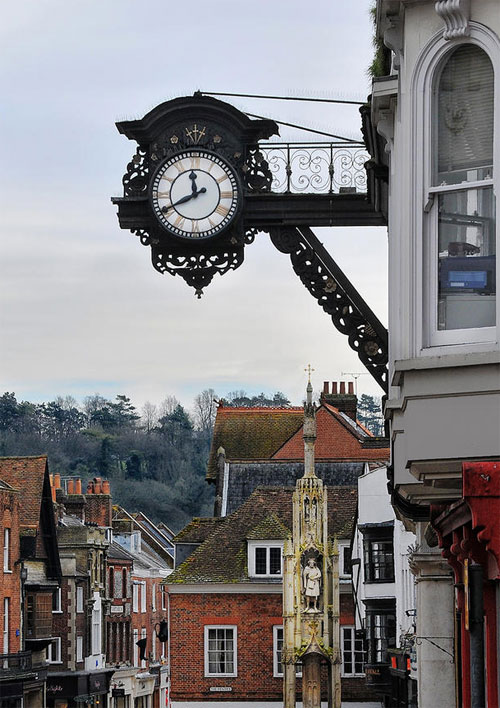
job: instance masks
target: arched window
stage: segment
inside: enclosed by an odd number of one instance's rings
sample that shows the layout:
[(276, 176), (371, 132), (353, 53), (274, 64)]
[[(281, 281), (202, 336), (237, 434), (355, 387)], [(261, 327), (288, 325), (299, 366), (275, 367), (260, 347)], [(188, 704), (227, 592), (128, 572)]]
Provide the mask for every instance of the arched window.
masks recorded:
[(428, 299), (429, 345), (464, 343), (490, 339), (486, 331), (496, 325), (496, 225), (493, 180), (494, 75), (492, 63), (485, 51), (475, 44), (463, 44), (447, 54), (434, 83), (432, 121), (433, 125), (428, 210), (430, 218), (426, 244), (429, 268)]
[(110, 568), (109, 569), (109, 597), (112, 598), (114, 597), (115, 588), (114, 587), (114, 568), (112, 567)]

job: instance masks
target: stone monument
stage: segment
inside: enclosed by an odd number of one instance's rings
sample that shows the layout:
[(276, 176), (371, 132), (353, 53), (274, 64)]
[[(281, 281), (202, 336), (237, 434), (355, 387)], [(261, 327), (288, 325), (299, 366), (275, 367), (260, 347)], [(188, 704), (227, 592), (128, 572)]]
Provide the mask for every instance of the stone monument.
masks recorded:
[(329, 540), (328, 529), (327, 492), (322, 481), (315, 474), (314, 449), (316, 437), (316, 407), (312, 400), (312, 385), (309, 377), (304, 414), (304, 476), (297, 481), (293, 499), (293, 538), (286, 541), (284, 549), (284, 575), (283, 608), (284, 639), (282, 660), (284, 669), (284, 708), (295, 708), (297, 672), (298, 665), (302, 666), (302, 699), (304, 708), (321, 708), (321, 664), (326, 662), (328, 669), (328, 708), (341, 708), (340, 675), (339, 574), (337, 543)]

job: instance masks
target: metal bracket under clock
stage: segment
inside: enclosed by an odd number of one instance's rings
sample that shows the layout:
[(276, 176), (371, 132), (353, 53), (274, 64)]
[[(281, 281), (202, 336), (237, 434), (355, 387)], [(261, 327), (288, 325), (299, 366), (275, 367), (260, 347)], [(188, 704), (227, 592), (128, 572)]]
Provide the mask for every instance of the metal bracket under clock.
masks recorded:
[(151, 247), (152, 266), (160, 273), (168, 273), (172, 275), (180, 275), (188, 285), (194, 288), (196, 296), (200, 298), (203, 293), (203, 289), (209, 285), (215, 274), (223, 275), (230, 270), (236, 270), (244, 261), (244, 246), (253, 242), (258, 230), (254, 228), (248, 228), (236, 236), (233, 236), (230, 241), (220, 245), (214, 243), (201, 254), (195, 244), (190, 248), (187, 244), (178, 245), (166, 242), (151, 235), (145, 229), (131, 229), (132, 233), (138, 236), (142, 244)]

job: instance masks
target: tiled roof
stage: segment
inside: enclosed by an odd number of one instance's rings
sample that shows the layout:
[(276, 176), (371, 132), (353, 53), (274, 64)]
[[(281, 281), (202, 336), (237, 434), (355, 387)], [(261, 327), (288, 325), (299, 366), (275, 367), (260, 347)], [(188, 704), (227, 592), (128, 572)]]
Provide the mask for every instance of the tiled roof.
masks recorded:
[(119, 543), (113, 541), (110, 545), (108, 551), (108, 560), (123, 560), (132, 561), (134, 557), (128, 553)]
[[(239, 509), (229, 516), (222, 519), (213, 532), (168, 578), (168, 583), (196, 583), (207, 582), (234, 583), (248, 581), (247, 558), (247, 539), (257, 532), (260, 537), (263, 528), (271, 523), (270, 533), (276, 533), (278, 524), (283, 529), (287, 529), (290, 536), (292, 527), (292, 499), (293, 487), (259, 487)], [(352, 487), (328, 487), (329, 534), (342, 538), (350, 538), (357, 502), (357, 489)]]
[(208, 517), (204, 518), (200, 517), (196, 517), (174, 537), (173, 542), (176, 543), (201, 543), (207, 539), (221, 522), (224, 519), (220, 517)]
[[(316, 415), (317, 437), (315, 445), (315, 460), (324, 460), (367, 461), (389, 459), (389, 451), (387, 447), (366, 449), (363, 445), (365, 441), (369, 441), (372, 436), (345, 414), (328, 404), (323, 404), (318, 410)], [(295, 460), (304, 458), (304, 443), (301, 428), (273, 455), (273, 459), (282, 460)]]
[(37, 527), (39, 523), (44, 479), (47, 463), (47, 456), (22, 457), (0, 457), (0, 478), (16, 489), (22, 491), (22, 501), (20, 507), (20, 526)]
[(207, 480), (215, 480), (217, 473), (217, 453), (220, 447), (224, 448), (227, 459), (249, 460), (264, 459), (270, 459), (277, 450), (303, 425), (303, 407), (287, 408), (248, 408), (219, 406), (216, 418), (209, 459), (207, 476)]

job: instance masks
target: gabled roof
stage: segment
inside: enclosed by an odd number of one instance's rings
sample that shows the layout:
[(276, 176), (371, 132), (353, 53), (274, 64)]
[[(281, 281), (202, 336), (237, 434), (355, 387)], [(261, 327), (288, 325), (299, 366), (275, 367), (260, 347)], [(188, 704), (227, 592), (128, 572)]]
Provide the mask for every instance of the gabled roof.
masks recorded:
[[(206, 582), (229, 583), (248, 582), (247, 557), (247, 539), (256, 534), (261, 541), (263, 532), (267, 525), (269, 534), (275, 534), (280, 528), (282, 536), (287, 529), (289, 537), (292, 532), (292, 495), (295, 487), (259, 487), (239, 509), (216, 524), (212, 533), (168, 578), (168, 583), (202, 583)], [(351, 535), (357, 502), (357, 489), (352, 487), (328, 487), (328, 496), (329, 532), (339, 538), (349, 539)], [(273, 540), (274, 536), (268, 536), (269, 540)]]
[[(329, 404), (325, 403), (318, 408), (316, 415), (317, 436), (315, 446), (315, 460), (366, 461), (385, 459), (389, 459), (389, 451), (388, 447), (378, 448), (365, 448), (364, 443), (373, 437), (370, 432), (353, 420), (347, 415)], [(280, 460), (295, 460), (304, 458), (304, 445), (302, 427), (273, 455), (273, 459)]]
[[(49, 476), (47, 455), (24, 457), (0, 457), (0, 478), (21, 492), (20, 507), (19, 514), (21, 542), (21, 555), (24, 560), (30, 559), (44, 564), (44, 568), (39, 570), (46, 578), (59, 580), (61, 576), (61, 570), (57, 540), (56, 524)], [(41, 553), (37, 541), (38, 536), (42, 541), (45, 555)], [(32, 582), (32, 576), (28, 575), (28, 583)]]
[(18, 457), (0, 457), (0, 478), (16, 489), (22, 491), (22, 502), (20, 506), (20, 526), (37, 528), (40, 521), (41, 506), (43, 493), (44, 480), (47, 468), (47, 455), (42, 456)]
[(217, 454), (220, 447), (224, 448), (227, 459), (236, 460), (243, 460), (270, 459), (273, 455), (303, 424), (303, 407), (287, 408), (259, 408), (227, 407), (219, 405), (215, 422), (208, 465), (207, 480), (215, 480), (217, 475)]
[[(226, 460), (234, 462), (276, 460), (304, 460), (303, 426), (304, 412), (302, 407), (286, 408), (251, 408), (218, 406), (208, 465), (207, 481), (215, 481), (217, 477), (217, 455), (220, 448), (224, 448)], [(376, 440), (366, 428), (335, 407), (327, 403), (322, 403), (316, 413), (317, 435), (315, 450), (316, 460), (347, 461), (368, 461), (389, 459), (389, 450), (385, 442), (384, 447), (372, 446), (369, 442)]]
[(204, 518), (200, 517), (195, 517), (174, 537), (173, 542), (176, 543), (201, 543), (207, 539), (213, 532), (221, 521), (225, 520), (221, 517), (208, 517)]

